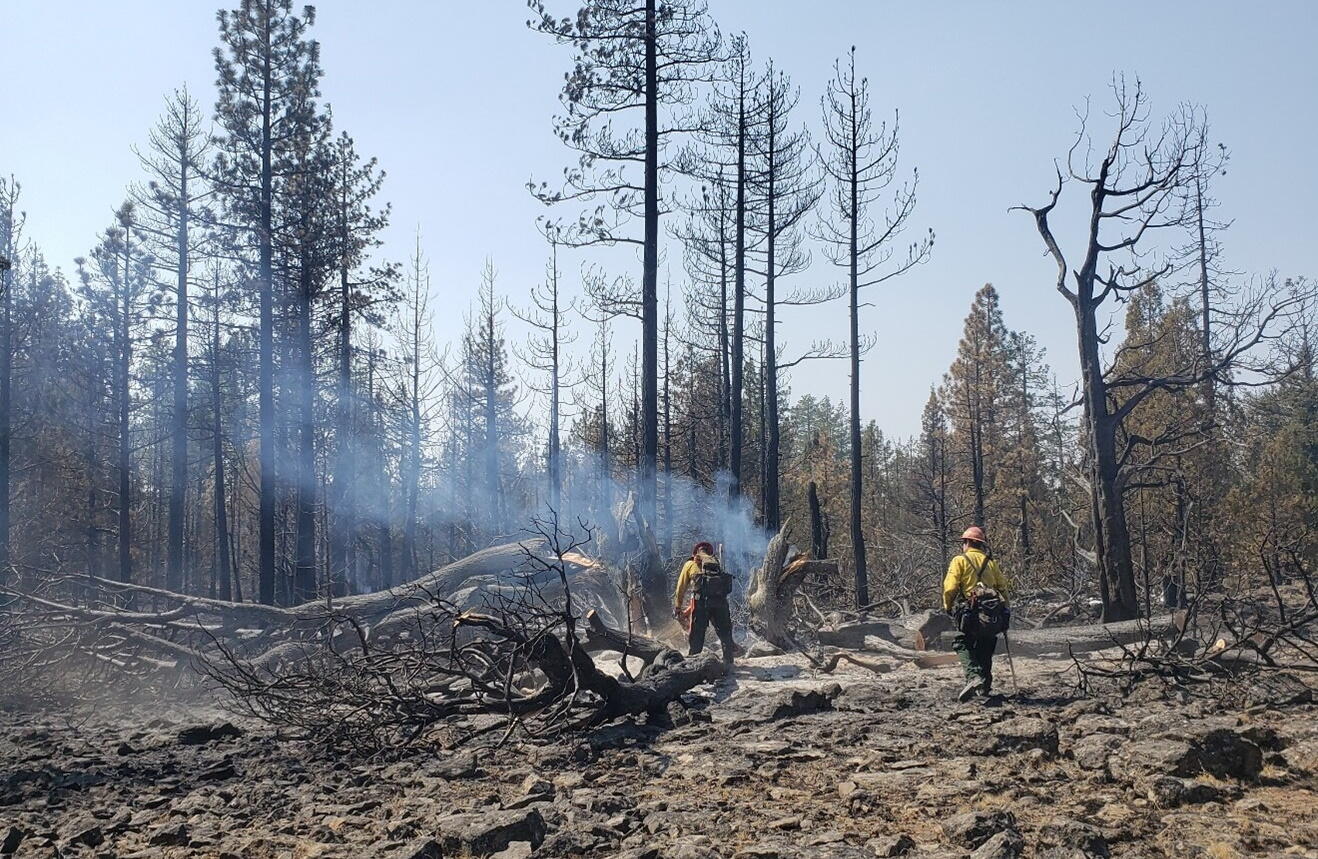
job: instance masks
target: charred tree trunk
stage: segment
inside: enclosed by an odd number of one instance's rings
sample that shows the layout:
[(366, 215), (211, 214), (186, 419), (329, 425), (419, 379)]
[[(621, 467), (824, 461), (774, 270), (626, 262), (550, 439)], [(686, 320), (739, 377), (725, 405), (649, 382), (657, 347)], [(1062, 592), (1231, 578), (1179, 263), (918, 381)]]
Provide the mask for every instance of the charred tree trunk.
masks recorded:
[(811, 553), (814, 558), (826, 558), (828, 554), (828, 537), (820, 506), (816, 482), (812, 480), (808, 483), (807, 496), (811, 527)]
[(659, 81), (657, 49), (657, 0), (645, 0), (644, 85), (645, 89), (644, 170), (644, 235), (643, 239), (641, 408), (642, 442), (638, 479), (641, 512), (648, 523), (655, 522), (656, 500), (656, 468), (658, 443), (657, 388), (658, 364), (658, 312), (657, 289), (659, 207), (659, 123), (658, 119)]
[(188, 340), (189, 303), (188, 292), (189, 262), (189, 225), (190, 203), (188, 191), (190, 165), (185, 150), (179, 160), (181, 198), (178, 207), (179, 221), (176, 238), (178, 259), (176, 290), (176, 325), (173, 360), (173, 410), (171, 425), (171, 474), (168, 516), (168, 541), (166, 575), (166, 588), (172, 590), (181, 590), (184, 541), (184, 521), (187, 475), (188, 357)]
[(313, 264), (304, 253), (301, 280), (296, 298), (295, 358), (297, 367), (294, 395), (297, 411), (297, 435), (298, 443), (296, 496), (294, 597), (298, 602), (312, 599), (317, 591), (317, 574), (315, 562), (315, 505), (316, 501), (314, 419), (315, 375), (311, 333), (311, 305), (313, 290), (311, 282)]
[(132, 552), (132, 524), (131, 511), (132, 495), (130, 417), (131, 401), (130, 379), (132, 358), (131, 323), (133, 312), (131, 289), (131, 223), (124, 220), (124, 238), (120, 287), (120, 304), (116, 330), (117, 349), (116, 362), (116, 395), (118, 447), (118, 580), (127, 583), (133, 581)]
[(279, 491), (277, 477), (277, 423), (274, 398), (273, 271), (273, 95), (272, 90), (274, 71), (271, 63), (273, 44), (270, 16), (264, 16), (261, 32), (263, 53), (260, 107), (261, 111), (259, 148), (260, 184), (257, 207), (258, 279), (259, 307), (258, 311), (259, 367), (258, 372), (259, 450), (260, 472), (258, 522), (259, 534), (258, 557), (258, 597), (261, 604), (272, 605), (275, 601), (276, 569), (276, 547), (275, 510)]

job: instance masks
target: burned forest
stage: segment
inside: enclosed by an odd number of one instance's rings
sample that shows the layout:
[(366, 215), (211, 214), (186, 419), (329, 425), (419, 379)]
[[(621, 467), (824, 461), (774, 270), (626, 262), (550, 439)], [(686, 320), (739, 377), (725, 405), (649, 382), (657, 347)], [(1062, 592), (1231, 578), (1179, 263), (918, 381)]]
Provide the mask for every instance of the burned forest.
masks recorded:
[[(90, 3), (65, 38), (87, 56), (44, 81), (24, 77), (36, 43), (65, 29), (53, 11), (19, 0), (11, 18), (21, 46), (0, 55), (0, 338), (0, 857), (604, 857), (710, 859), (1318, 856), (1318, 287), (1306, 196), (1313, 158), (1290, 143), (1318, 131), (1302, 84), (1245, 53), (1208, 70), (1188, 46), (1120, 44), (1096, 58), (1054, 43), (1079, 12), (830, 2), (808, 16), (730, 0), (526, 0), (525, 4), (354, 4), (248, 0), (112, 24)], [(1168, 29), (1312, 41), (1318, 19), (1305, 3), (1286, 0), (1272, 12), (1199, 7)], [(1279, 101), (1240, 96), (1262, 78)], [(154, 32), (170, 32), (169, 51), (144, 51)], [(1180, 1), (1150, 13), (1158, 21), (1193, 9)], [(937, 29), (962, 59), (937, 54)]]

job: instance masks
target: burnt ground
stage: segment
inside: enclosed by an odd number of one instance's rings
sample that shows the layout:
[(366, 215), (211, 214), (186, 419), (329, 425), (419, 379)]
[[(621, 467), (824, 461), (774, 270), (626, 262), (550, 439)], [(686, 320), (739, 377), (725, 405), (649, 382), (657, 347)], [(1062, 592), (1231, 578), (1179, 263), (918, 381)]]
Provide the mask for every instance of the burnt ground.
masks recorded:
[[(688, 696), (661, 724), (618, 724), (570, 740), (479, 750), (421, 748), (374, 761), (334, 753), (213, 709), (176, 709), (144, 702), (115, 711), (73, 709), (62, 714), (0, 711), (0, 847), (23, 857), (428, 857), (478, 855), (569, 857), (819, 857), (922, 856), (1153, 857), (1318, 856), (1318, 710), (1307, 687), (1288, 679), (1244, 692), (1201, 697), (1151, 684), (1130, 697), (1077, 697), (1061, 662), (1017, 659), (1018, 693), (962, 705), (950, 699), (960, 683), (955, 667), (816, 675), (792, 656), (743, 661), (732, 678)], [(999, 659), (999, 685), (1011, 693), (1011, 677)]]

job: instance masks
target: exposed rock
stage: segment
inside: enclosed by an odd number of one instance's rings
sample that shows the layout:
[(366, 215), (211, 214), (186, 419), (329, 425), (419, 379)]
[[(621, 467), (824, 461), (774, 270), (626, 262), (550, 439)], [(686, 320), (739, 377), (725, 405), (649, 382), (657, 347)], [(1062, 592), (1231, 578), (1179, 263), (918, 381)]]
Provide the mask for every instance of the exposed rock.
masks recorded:
[(211, 765), (201, 770), (197, 775), (197, 779), (201, 781), (216, 781), (225, 780), (236, 777), (238, 774), (233, 764), (229, 759)]
[(9, 825), (6, 830), (3, 839), (0, 839), (0, 854), (11, 854), (16, 852), (20, 844), (28, 834), (25, 830), (15, 825)]
[(1191, 776), (1200, 771), (1199, 753), (1189, 741), (1162, 738), (1136, 740), (1127, 744), (1114, 759), (1114, 773), (1128, 781), (1133, 781), (1145, 774), (1151, 773), (1185, 777)]
[(1200, 804), (1220, 799), (1222, 793), (1214, 786), (1188, 779), (1165, 775), (1154, 778), (1148, 785), (1147, 791), (1148, 799), (1160, 808), (1169, 809), (1192, 804)]
[(1076, 762), (1082, 769), (1091, 770), (1102, 770), (1106, 767), (1110, 756), (1126, 742), (1123, 738), (1115, 734), (1103, 733), (1095, 733), (1081, 737), (1071, 746), (1070, 753)]
[(432, 839), (427, 839), (411, 844), (396, 851), (390, 855), (390, 859), (443, 859), (443, 852), (438, 842)]
[(1242, 780), (1255, 779), (1261, 771), (1264, 764), (1260, 747), (1233, 730), (1219, 729), (1209, 732), (1197, 741), (1202, 770), (1220, 778), (1229, 777)]
[(767, 641), (759, 640), (750, 645), (745, 654), (745, 658), (751, 659), (784, 655), (782, 649)]
[(1024, 852), (1024, 841), (1021, 835), (1012, 829), (1008, 829), (999, 832), (991, 837), (971, 853), (971, 859), (1016, 859)]
[(1292, 745), (1283, 752), (1284, 761), (1289, 769), (1312, 773), (1318, 773), (1318, 738), (1310, 738), (1299, 742)]
[(530, 859), (533, 852), (533, 845), (528, 841), (516, 841), (510, 843), (508, 847), (497, 853), (493, 854), (492, 859)]
[(1039, 749), (1049, 756), (1055, 756), (1058, 751), (1058, 733), (1055, 725), (1043, 719), (1028, 717), (1015, 717), (994, 725), (992, 732), (995, 752), (1025, 751), (1032, 749)]
[(916, 848), (916, 843), (909, 835), (903, 834), (892, 836), (883, 836), (872, 839), (865, 845), (876, 857), (898, 857), (906, 855)]
[(1016, 829), (1016, 819), (1011, 811), (968, 811), (947, 818), (940, 823), (944, 833), (953, 843), (971, 848), (978, 848), (995, 835), (1003, 831)]
[(149, 839), (150, 846), (188, 846), (191, 842), (188, 826), (184, 821), (170, 824), (166, 824), (154, 830)]
[(1059, 859), (1081, 859), (1092, 859), (1109, 856), (1109, 846), (1102, 832), (1095, 827), (1077, 820), (1066, 818), (1058, 818), (1040, 828), (1036, 852), (1040, 855), (1050, 851)]
[(751, 720), (766, 722), (833, 710), (833, 700), (842, 692), (839, 684), (834, 683), (808, 691), (794, 690), (786, 691), (766, 700), (755, 701), (751, 706)]
[(82, 845), (95, 848), (105, 842), (105, 835), (101, 825), (92, 823), (84, 823), (75, 828), (74, 832), (67, 839), (69, 843)]
[(484, 856), (503, 850), (516, 841), (526, 841), (537, 847), (543, 842), (546, 832), (544, 819), (536, 808), (523, 810), (500, 810), (449, 815), (436, 821), (437, 839), (445, 852), (465, 852)]
[(191, 726), (180, 730), (177, 736), (178, 742), (184, 745), (198, 745), (221, 740), (232, 739), (242, 736), (243, 731), (232, 723), (224, 722), (225, 723)]

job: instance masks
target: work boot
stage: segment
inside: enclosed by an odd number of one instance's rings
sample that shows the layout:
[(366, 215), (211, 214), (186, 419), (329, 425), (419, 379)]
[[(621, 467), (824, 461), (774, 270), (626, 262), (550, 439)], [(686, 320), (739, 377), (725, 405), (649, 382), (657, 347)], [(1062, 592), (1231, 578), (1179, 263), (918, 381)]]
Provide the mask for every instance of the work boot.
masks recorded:
[(979, 693), (986, 698), (991, 696), (991, 680), (984, 680), (980, 686)]
[(975, 696), (980, 690), (983, 685), (983, 681), (977, 680), (972, 680), (966, 684), (957, 696), (958, 702), (966, 702)]

